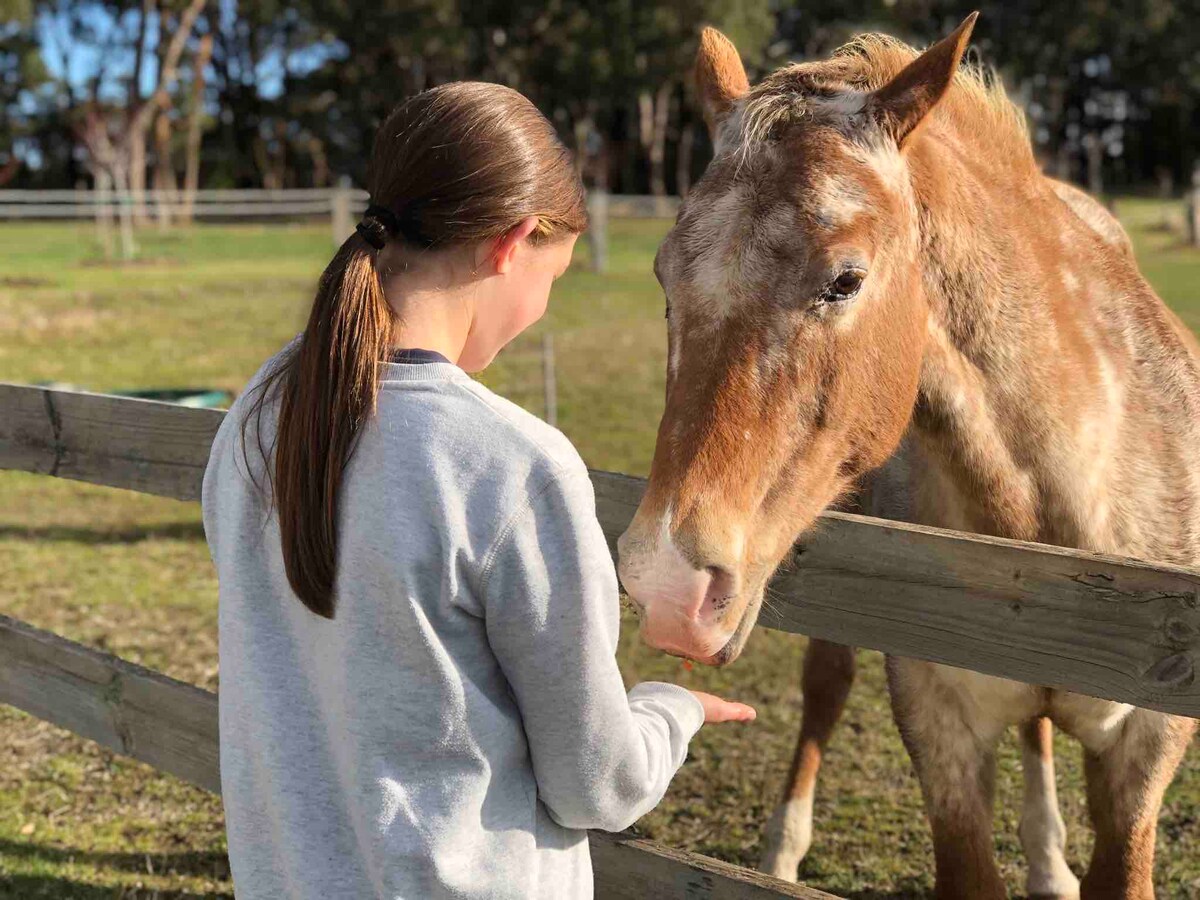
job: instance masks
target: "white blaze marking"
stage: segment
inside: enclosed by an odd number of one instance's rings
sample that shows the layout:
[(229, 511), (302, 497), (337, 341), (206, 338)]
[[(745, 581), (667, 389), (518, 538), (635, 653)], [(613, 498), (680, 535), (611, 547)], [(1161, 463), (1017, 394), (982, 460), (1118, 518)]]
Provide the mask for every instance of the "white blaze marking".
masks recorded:
[(684, 242), (691, 259), (687, 275), (700, 301), (704, 303), (714, 319), (719, 321), (727, 311), (740, 271), (738, 236), (749, 200), (745, 190), (740, 187), (735, 187), (714, 200)]
[(776, 264), (769, 249), (787, 246), (798, 226), (795, 207), (781, 203), (754, 218), (749, 188), (737, 184), (715, 199), (688, 229), (680, 241), (682, 253), (690, 260), (681, 274), (690, 288), (691, 310), (706, 316), (710, 325), (716, 326), (728, 315), (740, 299), (753, 297), (756, 287), (769, 280)]
[(909, 181), (907, 165), (900, 151), (892, 142), (870, 131), (866, 142), (852, 145), (856, 157), (874, 170), (886, 187), (904, 195), (910, 194), (911, 188)]
[(831, 114), (849, 120), (854, 118), (862, 112), (866, 104), (867, 94), (856, 91), (845, 91), (830, 97), (813, 97), (810, 101), (814, 107), (827, 111)]
[(829, 227), (841, 227), (847, 225), (868, 206), (868, 200), (862, 188), (858, 183), (833, 175), (826, 175), (815, 186), (815, 193), (817, 197), (817, 209), (820, 223)]

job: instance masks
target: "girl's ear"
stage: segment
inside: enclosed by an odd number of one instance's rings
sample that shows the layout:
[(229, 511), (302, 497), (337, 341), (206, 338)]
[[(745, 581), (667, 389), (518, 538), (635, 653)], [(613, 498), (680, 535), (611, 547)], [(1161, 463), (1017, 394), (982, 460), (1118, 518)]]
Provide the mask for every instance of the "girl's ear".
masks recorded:
[(539, 220), (536, 216), (528, 216), (496, 240), (495, 248), (490, 257), (494, 262), (496, 274), (505, 274), (511, 271), (518, 249), (523, 246), (528, 238), (536, 228)]

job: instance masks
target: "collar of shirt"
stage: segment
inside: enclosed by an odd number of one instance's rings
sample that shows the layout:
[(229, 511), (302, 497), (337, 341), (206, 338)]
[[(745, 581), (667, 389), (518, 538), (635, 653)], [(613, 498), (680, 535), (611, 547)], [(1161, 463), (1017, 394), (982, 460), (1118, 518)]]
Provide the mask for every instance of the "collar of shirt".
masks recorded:
[(449, 359), (437, 351), (415, 348), (393, 349), (389, 362), (400, 364), (450, 363)]

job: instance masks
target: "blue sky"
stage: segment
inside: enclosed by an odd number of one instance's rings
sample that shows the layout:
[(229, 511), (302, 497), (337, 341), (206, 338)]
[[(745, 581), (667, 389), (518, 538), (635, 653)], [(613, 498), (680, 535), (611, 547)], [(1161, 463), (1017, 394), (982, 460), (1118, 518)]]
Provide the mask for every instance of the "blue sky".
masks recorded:
[[(133, 9), (118, 17), (99, 4), (62, 1), (56, 10), (42, 14), (36, 23), (36, 33), (42, 48), (42, 56), (51, 74), (65, 80), (78, 90), (89, 84), (103, 64), (102, 97), (119, 102), (124, 98), (127, 83), (134, 66), (134, 55), (131, 49), (137, 33), (139, 14)], [(258, 63), (255, 79), (260, 95), (272, 99), (282, 92), (284, 69), (283, 53), (274, 49)], [(342, 52), (337, 41), (293, 51), (286, 62), (293, 73), (306, 73)], [(154, 53), (159, 37), (158, 16), (154, 13), (148, 21), (146, 48), (140, 86), (143, 97), (152, 90), (157, 80), (157, 61)], [(236, 16), (237, 0), (220, 0), (221, 28), (231, 27)], [(70, 25), (72, 17), (88, 34), (84, 40), (75, 40)]]

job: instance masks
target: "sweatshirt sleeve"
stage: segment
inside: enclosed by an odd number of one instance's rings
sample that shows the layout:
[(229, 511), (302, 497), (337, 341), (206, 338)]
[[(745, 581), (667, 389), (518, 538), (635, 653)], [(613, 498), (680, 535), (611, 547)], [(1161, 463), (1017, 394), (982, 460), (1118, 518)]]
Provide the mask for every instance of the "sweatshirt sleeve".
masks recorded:
[(626, 694), (615, 656), (619, 627), (618, 582), (595, 511), (593, 489), (585, 471), (562, 473), (549, 483), (504, 527), (486, 564), (482, 583), (488, 639), (514, 692), (526, 732), (540, 799), (557, 822), (569, 828), (621, 831), (654, 807), (686, 756), (688, 742), (703, 723), (703, 706), (686, 689), (666, 683), (642, 683)]

